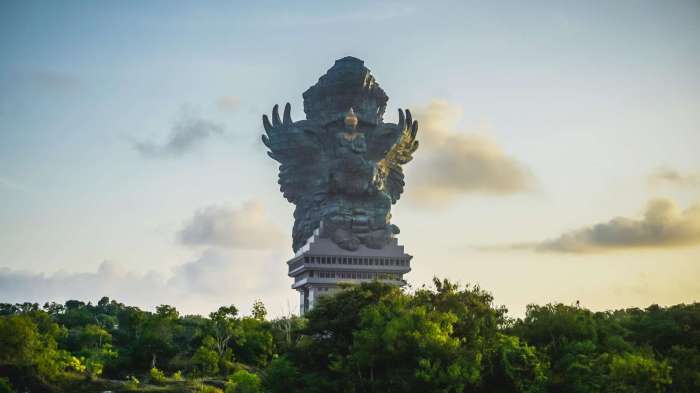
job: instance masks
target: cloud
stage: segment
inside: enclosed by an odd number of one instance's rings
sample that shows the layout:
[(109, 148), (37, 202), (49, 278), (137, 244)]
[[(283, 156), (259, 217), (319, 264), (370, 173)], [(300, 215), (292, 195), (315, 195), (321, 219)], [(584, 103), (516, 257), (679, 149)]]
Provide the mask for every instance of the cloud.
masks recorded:
[(247, 294), (251, 296), (281, 289), (289, 289), (286, 273), (285, 257), (280, 253), (274, 253), (258, 251), (245, 251), (232, 253), (213, 249), (207, 249), (200, 258), (176, 267), (172, 278), (168, 281), (168, 285), (188, 293), (214, 297), (226, 297), (232, 294), (240, 295)]
[(4, 177), (0, 175), (0, 189), (7, 189), (13, 191), (15, 191), (28, 192), (29, 190), (26, 186), (6, 177)]
[(266, 252), (230, 252), (210, 249), (204, 251), (200, 257), (173, 268), (169, 275), (153, 271), (143, 274), (132, 272), (116, 262), (102, 262), (95, 272), (77, 273), (60, 272), (52, 274), (36, 273), (0, 268), (0, 302), (39, 302), (52, 301), (63, 302), (70, 299), (96, 302), (104, 295), (129, 305), (134, 305), (151, 310), (161, 304), (172, 304), (185, 313), (205, 314), (223, 305), (234, 304), (246, 314), (256, 299), (262, 299), (274, 316), (287, 312), (285, 305), (288, 299), (294, 299), (295, 294), (289, 289), (283, 255)]
[(273, 223), (269, 219), (261, 202), (253, 200), (247, 202), (237, 209), (227, 206), (211, 205), (198, 210), (185, 226), (178, 234), (178, 239), (182, 244), (190, 246), (216, 246), (235, 249), (267, 249), (280, 248), (286, 244), (281, 230)]
[(534, 187), (535, 179), (529, 169), (523, 164), (507, 154), (496, 144), (486, 137), (455, 131), (463, 112), (459, 108), (445, 101), (433, 101), (425, 108), (416, 110), (415, 118), (419, 120), (419, 139), (422, 146), (416, 154), (415, 168), (412, 175), (411, 182), (415, 181), (416, 188), (409, 192), (421, 202), (441, 202), (448, 201), (466, 193), (477, 193), (497, 195), (504, 195), (527, 191)]
[(145, 141), (137, 141), (133, 143), (134, 148), (144, 157), (149, 158), (164, 158), (181, 156), (195, 148), (207, 139), (213, 136), (221, 135), (225, 132), (223, 125), (215, 123), (184, 111), (180, 117), (172, 126), (171, 132), (166, 141), (162, 144)]
[(522, 243), (504, 246), (486, 247), (481, 247), (480, 250), (509, 250), (532, 249), (541, 252), (585, 253), (598, 253), (617, 250), (647, 248), (664, 248), (700, 245), (700, 203), (694, 205), (685, 210), (681, 210), (675, 202), (667, 199), (654, 199), (648, 203), (643, 218), (639, 219), (633, 219), (622, 217), (616, 217), (607, 222), (594, 225), (565, 233), (556, 238), (536, 243)]
[(647, 177), (649, 184), (653, 186), (661, 184), (669, 184), (684, 187), (700, 186), (700, 174), (695, 173), (683, 174), (674, 169), (668, 168), (659, 168)]
[(218, 99), (216, 103), (219, 110), (226, 112), (234, 112), (239, 109), (241, 101), (240, 97), (234, 96), (223, 96)]
[(35, 87), (52, 91), (72, 91), (81, 87), (81, 81), (75, 76), (68, 73), (49, 70), (33, 70), (28, 75), (28, 80), (31, 85)]
[(69, 298), (82, 299), (95, 299), (104, 295), (116, 297), (126, 302), (140, 302), (151, 297), (154, 303), (167, 301), (166, 284), (164, 277), (158, 273), (152, 272), (140, 275), (129, 272), (120, 265), (106, 260), (100, 264), (96, 272), (82, 273), (67, 273), (61, 271), (50, 275), (0, 268), (0, 296), (3, 302), (14, 302), (33, 301), (40, 302), (50, 300), (65, 300)]

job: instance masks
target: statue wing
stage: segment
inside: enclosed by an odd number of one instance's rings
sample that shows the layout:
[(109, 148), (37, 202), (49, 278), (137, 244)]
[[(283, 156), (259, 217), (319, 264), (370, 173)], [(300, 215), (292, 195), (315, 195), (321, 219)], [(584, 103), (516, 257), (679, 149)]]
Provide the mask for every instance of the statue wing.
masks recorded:
[(413, 153), (418, 149), (418, 142), (416, 136), (418, 129), (418, 123), (412, 119), (411, 111), (407, 110), (405, 116), (403, 111), (399, 108), (399, 121), (397, 125), (391, 124), (384, 124), (377, 130), (377, 134), (373, 139), (371, 144), (372, 148), (367, 150), (370, 155), (383, 157), (377, 163), (379, 179), (383, 188), (390, 196), (393, 204), (397, 201), (403, 192), (405, 184), (402, 166), (413, 159)]
[(318, 226), (320, 221), (320, 212), (317, 207), (325, 198), (327, 187), (326, 181), (327, 177), (323, 172), (327, 166), (318, 164), (324, 159), (324, 151), (322, 142), (314, 127), (309, 127), (306, 121), (292, 122), (290, 114), (290, 103), (285, 105), (282, 121), (280, 118), (277, 104), (272, 109), (272, 124), (267, 116), (263, 114), (263, 125), (266, 133), (262, 135), (262, 141), (269, 150), (268, 155), (280, 163), (279, 170), (279, 181), (280, 189), (286, 199), (297, 206), (294, 213), (295, 221), (293, 232), (293, 247), (295, 251), (304, 244)]

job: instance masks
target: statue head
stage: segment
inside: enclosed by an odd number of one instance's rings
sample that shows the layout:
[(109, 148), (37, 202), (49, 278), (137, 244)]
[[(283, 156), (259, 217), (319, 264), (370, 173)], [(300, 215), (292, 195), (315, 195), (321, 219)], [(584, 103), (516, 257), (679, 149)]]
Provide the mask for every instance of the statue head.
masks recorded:
[(319, 78), (318, 82), (303, 93), (304, 109), (307, 119), (316, 121), (326, 124), (340, 120), (344, 120), (349, 108), (353, 108), (353, 112), (359, 123), (365, 122), (373, 125), (378, 123), (382, 120), (388, 97), (365, 66), (362, 60), (349, 56), (335, 61), (334, 65), (324, 75)]
[(346, 131), (354, 131), (358, 123), (358, 119), (354, 112), (353, 108), (351, 107), (345, 116), (344, 121)]
[(358, 119), (354, 112), (353, 108), (350, 108), (344, 118), (344, 129), (337, 133), (339, 147), (344, 148), (356, 154), (364, 154), (367, 150), (366, 141), (364, 133), (356, 131), (356, 128), (358, 123)]

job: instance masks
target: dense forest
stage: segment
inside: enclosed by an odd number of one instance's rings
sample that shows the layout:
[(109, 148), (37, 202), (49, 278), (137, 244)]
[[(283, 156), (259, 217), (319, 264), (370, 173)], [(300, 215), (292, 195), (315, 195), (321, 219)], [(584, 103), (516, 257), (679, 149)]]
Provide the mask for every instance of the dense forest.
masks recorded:
[(318, 305), (303, 317), (292, 316), (268, 320), (264, 304), (257, 302), (246, 317), (234, 306), (221, 307), (207, 317), (182, 315), (171, 305), (158, 306), (155, 312), (144, 311), (104, 297), (95, 304), (72, 300), (64, 304), (48, 303), (0, 304), (0, 392), (272, 392), (559, 392), (700, 392), (700, 304), (593, 312), (577, 305), (553, 304), (528, 306), (524, 319), (509, 319), (505, 308), (494, 305), (492, 296), (478, 287), (465, 287), (436, 279), (433, 287), (407, 291), (375, 282), (349, 287), (335, 295), (323, 297)]

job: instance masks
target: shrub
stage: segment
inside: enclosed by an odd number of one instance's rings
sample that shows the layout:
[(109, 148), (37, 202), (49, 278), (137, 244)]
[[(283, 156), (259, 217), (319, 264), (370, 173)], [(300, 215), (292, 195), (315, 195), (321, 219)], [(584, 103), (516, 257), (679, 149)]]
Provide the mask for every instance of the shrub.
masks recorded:
[(164, 373), (160, 370), (154, 367), (150, 369), (150, 375), (152, 382), (159, 383), (163, 383), (166, 381), (166, 377)]
[(139, 388), (140, 382), (135, 376), (128, 376), (125, 385), (126, 388), (130, 390), (136, 390)]
[(0, 393), (15, 393), (15, 391), (12, 387), (9, 382), (6, 378), (0, 377)]
[(199, 348), (194, 354), (191, 361), (194, 367), (194, 374), (198, 376), (205, 376), (216, 375), (219, 371), (219, 357), (216, 351), (203, 346)]
[(258, 393), (262, 392), (260, 379), (257, 375), (244, 370), (239, 370), (232, 375), (227, 384), (225, 392), (228, 393)]
[(224, 393), (222, 390), (213, 386), (202, 384), (196, 391), (195, 393)]
[(85, 371), (87, 379), (94, 379), (100, 376), (103, 372), (104, 364), (100, 361), (93, 359), (87, 359), (85, 362)]
[(67, 371), (73, 371), (81, 374), (86, 372), (86, 367), (84, 363), (78, 358), (74, 356), (71, 356), (67, 358), (65, 362)]
[(181, 371), (178, 370), (171, 375), (171, 379), (172, 379), (175, 381), (182, 381), (183, 379), (183, 377)]
[(285, 357), (279, 357), (273, 360), (263, 374), (262, 382), (266, 390), (272, 393), (281, 393), (288, 392), (296, 386), (298, 382), (300, 374), (296, 367)]

